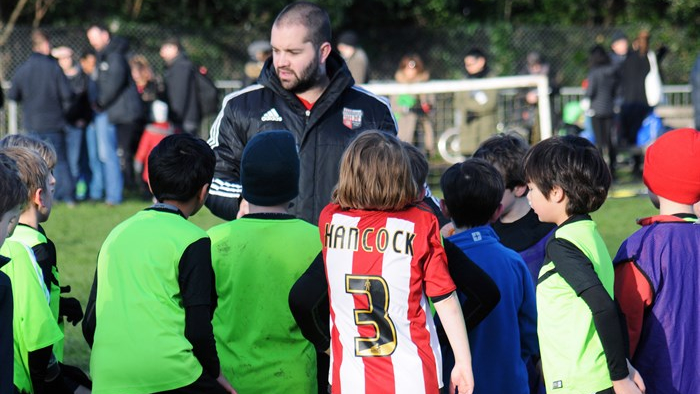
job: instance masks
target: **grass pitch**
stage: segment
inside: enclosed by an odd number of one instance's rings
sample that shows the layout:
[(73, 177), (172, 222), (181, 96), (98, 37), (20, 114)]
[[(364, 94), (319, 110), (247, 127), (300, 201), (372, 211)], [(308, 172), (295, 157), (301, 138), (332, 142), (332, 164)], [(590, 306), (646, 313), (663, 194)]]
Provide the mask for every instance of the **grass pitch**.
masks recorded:
[[(109, 207), (102, 204), (83, 203), (71, 209), (62, 203), (55, 206), (50, 219), (44, 226), (49, 236), (55, 243), (58, 255), (58, 263), (62, 285), (70, 285), (72, 289), (70, 295), (78, 298), (85, 307), (94, 275), (96, 258), (102, 243), (113, 227), (136, 212), (148, 206), (148, 202), (130, 200), (119, 206)], [(592, 215), (604, 238), (611, 255), (615, 254), (622, 241), (637, 229), (636, 218), (652, 215), (656, 212), (646, 196), (622, 198), (610, 198), (600, 210)], [(87, 371), (89, 363), (89, 349), (82, 336), (80, 325), (74, 327), (67, 323), (65, 335), (65, 362), (79, 367)], [(223, 221), (212, 214), (204, 207), (201, 212), (190, 219), (205, 230)]]

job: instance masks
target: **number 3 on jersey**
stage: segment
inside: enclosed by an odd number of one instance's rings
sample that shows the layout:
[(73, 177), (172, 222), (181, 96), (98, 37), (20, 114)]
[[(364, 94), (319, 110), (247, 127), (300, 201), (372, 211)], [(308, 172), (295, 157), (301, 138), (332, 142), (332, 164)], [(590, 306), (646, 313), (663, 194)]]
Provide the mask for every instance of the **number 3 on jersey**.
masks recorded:
[(355, 324), (359, 326), (372, 325), (375, 329), (375, 335), (371, 337), (355, 337), (355, 355), (359, 357), (368, 357), (389, 356), (394, 352), (397, 342), (395, 325), (388, 314), (389, 298), (388, 284), (381, 276), (367, 275), (346, 275), (346, 292), (367, 297), (368, 309), (354, 309)]

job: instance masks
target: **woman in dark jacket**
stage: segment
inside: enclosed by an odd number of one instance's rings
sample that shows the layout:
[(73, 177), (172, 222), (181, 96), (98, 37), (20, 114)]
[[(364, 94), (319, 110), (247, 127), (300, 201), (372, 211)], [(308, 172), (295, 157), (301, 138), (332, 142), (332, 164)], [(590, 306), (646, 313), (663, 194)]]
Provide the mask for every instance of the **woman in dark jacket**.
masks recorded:
[(608, 163), (613, 177), (615, 173), (616, 152), (616, 142), (613, 138), (614, 101), (617, 81), (615, 70), (605, 49), (601, 45), (596, 45), (590, 50), (589, 57), (589, 64), (590, 68), (588, 76), (588, 86), (586, 92), (586, 96), (590, 101), (589, 114), (591, 118), (595, 136), (595, 141), (596, 145), (605, 156), (607, 152)]

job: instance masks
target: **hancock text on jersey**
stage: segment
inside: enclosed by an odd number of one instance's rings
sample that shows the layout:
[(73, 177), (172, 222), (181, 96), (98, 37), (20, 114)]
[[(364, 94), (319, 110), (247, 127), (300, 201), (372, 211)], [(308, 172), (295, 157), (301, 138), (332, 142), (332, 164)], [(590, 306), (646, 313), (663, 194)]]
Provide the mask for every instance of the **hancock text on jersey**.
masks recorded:
[(372, 228), (368, 228), (361, 230), (356, 227), (352, 227), (327, 223), (325, 227), (324, 246), (330, 249), (346, 249), (358, 251), (360, 246), (366, 252), (376, 251), (383, 253), (390, 251), (401, 254), (413, 256), (414, 252), (413, 244), (415, 237), (414, 233), (401, 230), (393, 230), (382, 227), (378, 229)]

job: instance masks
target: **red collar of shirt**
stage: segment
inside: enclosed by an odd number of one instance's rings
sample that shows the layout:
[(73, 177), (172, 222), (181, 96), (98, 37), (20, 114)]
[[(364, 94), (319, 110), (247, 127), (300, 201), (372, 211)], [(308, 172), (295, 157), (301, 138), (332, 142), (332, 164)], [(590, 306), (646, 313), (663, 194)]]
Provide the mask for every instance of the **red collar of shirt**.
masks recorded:
[(673, 215), (656, 215), (654, 216), (637, 219), (637, 224), (644, 226), (650, 225), (654, 223), (673, 222), (683, 222), (692, 223), (692, 220), (689, 220), (688, 218), (697, 220), (697, 218), (690, 215), (686, 217)]
[(313, 109), (312, 108), (315, 103), (312, 103), (306, 100), (299, 96), (296, 96), (307, 110)]

